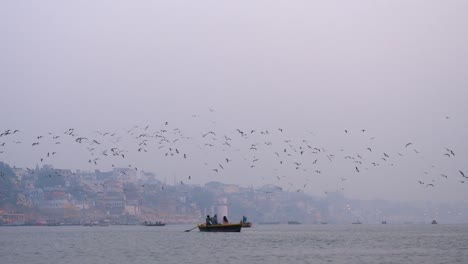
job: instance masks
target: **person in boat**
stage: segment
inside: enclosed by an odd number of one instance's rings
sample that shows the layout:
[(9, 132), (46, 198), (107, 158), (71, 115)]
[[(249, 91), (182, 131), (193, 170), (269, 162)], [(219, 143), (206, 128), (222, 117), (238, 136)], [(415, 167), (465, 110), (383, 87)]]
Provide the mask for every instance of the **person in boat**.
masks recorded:
[(243, 223), (247, 223), (248, 221), (246, 216), (243, 216), (242, 221)]
[(212, 224), (214, 225), (218, 224), (217, 214), (215, 214), (212, 219)]
[(228, 224), (229, 222), (226, 216), (223, 216), (223, 224)]
[(208, 216), (207, 214), (206, 220), (206, 224), (207, 226), (212, 225), (211, 219), (209, 214)]

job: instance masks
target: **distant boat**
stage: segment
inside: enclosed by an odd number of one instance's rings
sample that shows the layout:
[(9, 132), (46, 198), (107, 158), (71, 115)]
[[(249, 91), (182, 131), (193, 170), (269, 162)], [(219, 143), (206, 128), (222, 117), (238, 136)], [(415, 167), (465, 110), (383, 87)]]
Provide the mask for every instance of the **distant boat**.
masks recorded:
[(97, 225), (100, 226), (109, 226), (110, 225), (110, 221), (108, 220), (103, 220), (99, 221)]
[(145, 221), (143, 224), (143, 225), (148, 226), (164, 226), (167, 224), (160, 221), (153, 222), (149, 221)]
[(387, 224), (387, 222), (385, 220), (380, 223), (382, 224)]
[(243, 223), (240, 223), (236, 224), (221, 224), (211, 225), (201, 224), (197, 226), (201, 232), (240, 232), (243, 225), (241, 224)]
[(433, 224), (438, 224), (436, 220), (434, 220), (430, 223)]
[(358, 221), (351, 223), (354, 224), (362, 224), (362, 221), (361, 223), (358, 219)]
[(288, 225), (293, 225), (302, 224), (300, 222), (296, 221), (288, 221), (288, 223), (287, 221)]
[(48, 219), (47, 221), (46, 219), (47, 226), (60, 226), (64, 224), (58, 221), (59, 220), (52, 219)]

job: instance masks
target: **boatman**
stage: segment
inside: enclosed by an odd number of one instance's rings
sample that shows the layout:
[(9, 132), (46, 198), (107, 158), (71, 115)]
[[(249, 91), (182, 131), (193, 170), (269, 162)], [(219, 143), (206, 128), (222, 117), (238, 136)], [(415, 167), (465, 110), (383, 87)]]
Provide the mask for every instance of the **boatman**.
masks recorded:
[(206, 221), (206, 226), (212, 225), (211, 219), (209, 214), (208, 216), (207, 214)]

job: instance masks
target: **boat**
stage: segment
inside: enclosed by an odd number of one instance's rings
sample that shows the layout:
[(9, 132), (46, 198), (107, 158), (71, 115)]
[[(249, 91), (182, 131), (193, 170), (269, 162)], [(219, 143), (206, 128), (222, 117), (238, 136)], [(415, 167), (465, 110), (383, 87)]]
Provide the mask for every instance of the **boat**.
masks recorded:
[(237, 223), (239, 224), (218, 224), (212, 225), (200, 224), (197, 226), (201, 232), (240, 232), (243, 225), (242, 223)]
[(242, 222), (242, 227), (247, 228), (248, 228), (252, 227), (252, 223), (250, 222)]
[(242, 225), (242, 227), (248, 228), (252, 227), (252, 223), (248, 221), (246, 216), (243, 216), (241, 222), (240, 222)]
[(351, 223), (354, 224), (362, 224), (362, 221), (361, 223), (358, 219), (358, 221)]
[(167, 224), (160, 221), (153, 222), (149, 221), (145, 221), (143, 224), (146, 226), (164, 226)]
[(386, 222), (385, 220), (380, 223), (382, 224), (387, 224), (387, 220)]
[(100, 226), (109, 226), (110, 225), (110, 221), (106, 219), (107, 220), (103, 220), (99, 221), (97, 225)]
[(430, 223), (433, 224), (438, 224), (436, 220), (434, 220)]
[(288, 221), (288, 223), (287, 221), (288, 225), (293, 225), (302, 224), (300, 222), (296, 221)]

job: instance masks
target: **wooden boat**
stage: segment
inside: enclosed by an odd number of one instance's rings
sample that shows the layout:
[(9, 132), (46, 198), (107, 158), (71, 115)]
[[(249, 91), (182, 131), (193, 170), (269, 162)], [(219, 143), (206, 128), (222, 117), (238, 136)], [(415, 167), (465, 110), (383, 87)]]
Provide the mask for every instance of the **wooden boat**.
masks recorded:
[(146, 221), (143, 224), (146, 226), (164, 226), (167, 224), (165, 223), (164, 223), (160, 221), (153, 222), (149, 221), (150, 222)]
[(239, 224), (221, 224), (211, 225), (201, 224), (197, 226), (201, 232), (240, 232), (242, 227), (242, 223), (237, 223)]
[(247, 228), (248, 228), (252, 227), (252, 223), (250, 222), (242, 222), (242, 227)]

